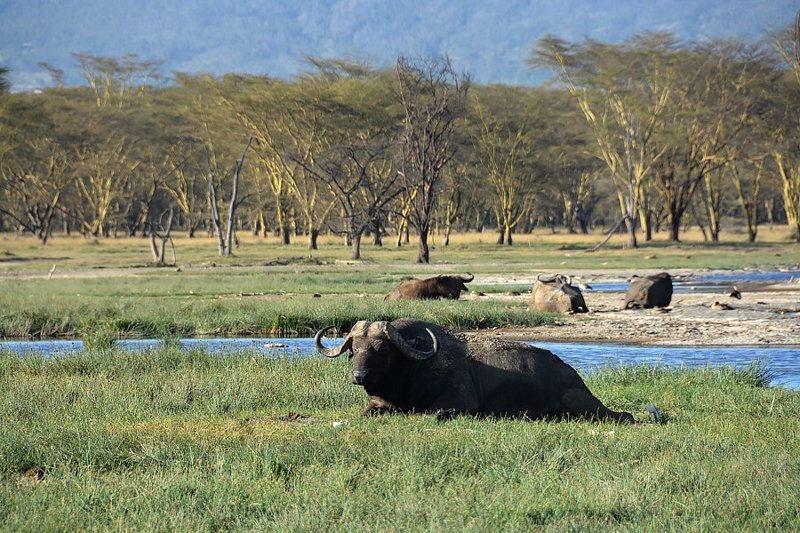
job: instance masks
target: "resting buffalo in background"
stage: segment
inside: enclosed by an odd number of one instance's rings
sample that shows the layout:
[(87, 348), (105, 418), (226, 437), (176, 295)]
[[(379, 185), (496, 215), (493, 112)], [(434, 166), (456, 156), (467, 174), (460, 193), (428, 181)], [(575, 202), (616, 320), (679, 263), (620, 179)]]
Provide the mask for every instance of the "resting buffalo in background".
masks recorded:
[(431, 278), (420, 280), (414, 280), (406, 281), (397, 286), (392, 292), (385, 297), (385, 300), (420, 299), (436, 299), (440, 298), (451, 299), (459, 299), (461, 291), (469, 291), (465, 284), (473, 280), (475, 276), (468, 273), (471, 277), (467, 278), (458, 276), (441, 275)]
[(322, 337), (330, 327), (316, 332), (315, 343), (317, 350), (327, 357), (336, 357), (350, 349), (353, 362), (350, 382), (363, 386), (369, 397), (369, 402), (363, 414), (390, 412), (413, 413), (436, 413), (440, 416), (463, 414), (503, 417), (522, 417), (531, 419), (580, 417), (629, 423), (635, 422), (631, 413), (611, 411), (594, 397), (576, 371), (551, 352), (520, 343), (506, 342), (479, 336), (469, 338), (452, 334), (433, 324), (411, 319), (403, 319), (392, 322), (357, 322), (338, 348), (327, 348), (322, 345)]
[(559, 274), (551, 277), (537, 276), (532, 289), (532, 302), (535, 310), (562, 313), (582, 313), (589, 312), (580, 289), (571, 285), (571, 277)]
[(673, 290), (672, 279), (668, 273), (664, 272), (661, 273), (642, 277), (634, 276), (627, 291), (624, 304), (623, 309), (638, 308), (668, 307), (671, 301)]

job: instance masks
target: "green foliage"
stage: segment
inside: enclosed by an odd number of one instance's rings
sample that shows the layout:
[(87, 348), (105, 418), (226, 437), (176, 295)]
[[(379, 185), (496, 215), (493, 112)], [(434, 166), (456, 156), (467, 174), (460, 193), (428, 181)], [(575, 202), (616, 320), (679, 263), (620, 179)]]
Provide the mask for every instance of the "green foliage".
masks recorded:
[[(52, 359), (0, 355), (0, 530), (120, 528), (143, 529), (370, 529), (527, 530), (541, 526), (557, 529), (791, 529), (799, 517), (796, 502), (800, 494), (800, 448), (797, 440), (800, 393), (754, 385), (749, 373), (729, 369), (669, 370), (640, 367), (607, 369), (587, 376), (588, 387), (610, 407), (631, 410), (643, 423), (632, 427), (586, 422), (532, 422), (461, 417), (443, 424), (425, 415), (358, 417), (367, 399), (362, 389), (349, 384), (347, 360), (269, 358), (243, 351), (224, 357), (170, 347), (134, 355), (123, 351), (94, 351)], [(642, 408), (651, 400), (670, 416), (667, 425), (653, 425)]]

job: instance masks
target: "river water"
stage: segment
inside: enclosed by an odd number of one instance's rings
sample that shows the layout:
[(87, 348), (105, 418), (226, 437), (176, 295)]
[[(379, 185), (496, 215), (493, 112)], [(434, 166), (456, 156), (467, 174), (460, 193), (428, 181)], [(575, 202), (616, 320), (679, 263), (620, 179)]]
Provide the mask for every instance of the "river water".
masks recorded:
[[(674, 367), (692, 368), (723, 365), (741, 367), (758, 362), (766, 368), (771, 378), (770, 385), (800, 389), (800, 346), (747, 346), (703, 347), (647, 346), (618, 343), (588, 343), (542, 342), (535, 341), (529, 344), (550, 350), (570, 365), (582, 371), (590, 371), (601, 366), (641, 364)], [(315, 356), (313, 338), (191, 338), (178, 341), (183, 349), (201, 349), (217, 353), (223, 353), (242, 350), (251, 350), (269, 356), (296, 357)], [(0, 341), (0, 350), (19, 354), (40, 353), (47, 357), (66, 356), (83, 350), (83, 342), (79, 340), (43, 340), (39, 341)], [(157, 348), (160, 341), (145, 339), (115, 341), (115, 346), (132, 351), (141, 351)], [(327, 340), (327, 344), (334, 344), (337, 340)]]
[[(698, 275), (673, 277), (673, 288), (675, 293), (694, 292), (714, 292), (736, 285), (740, 288), (745, 287), (750, 288), (761, 287), (777, 283), (790, 283), (800, 279), (800, 271), (739, 271), (727, 273), (729, 272), (706, 273)], [(628, 281), (611, 281), (609, 282), (590, 282), (590, 290), (601, 292), (626, 291), (629, 285)]]

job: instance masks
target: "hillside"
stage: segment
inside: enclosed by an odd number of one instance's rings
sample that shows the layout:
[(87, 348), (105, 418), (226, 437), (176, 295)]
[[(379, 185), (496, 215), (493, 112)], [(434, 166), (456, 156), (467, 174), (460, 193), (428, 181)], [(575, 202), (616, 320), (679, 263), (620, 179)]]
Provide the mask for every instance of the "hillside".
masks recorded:
[(585, 0), (494, 0), (427, 1), (407, 0), (312, 0), (300, 2), (249, 0), (148, 0), (108, 2), (104, 0), (5, 0), (0, 3), (0, 64), (12, 68), (11, 80), (17, 91), (48, 85), (50, 77), (36, 65), (42, 60), (65, 70), (68, 85), (82, 82), (70, 52), (115, 56), (134, 52), (147, 59), (165, 59), (165, 71), (249, 72), (288, 78), (304, 70), (303, 55), (365, 59), (376, 65), (390, 64), (398, 54), (416, 55), (450, 54), (459, 67), (472, 73), (478, 82), (525, 84), (540, 82), (545, 74), (530, 72), (523, 63), (534, 40), (549, 32), (573, 41), (589, 37), (615, 43), (641, 31), (671, 31), (683, 39), (727, 36), (757, 40), (770, 28), (789, 24), (797, 7), (795, 0), (602, 0), (589, 2)]

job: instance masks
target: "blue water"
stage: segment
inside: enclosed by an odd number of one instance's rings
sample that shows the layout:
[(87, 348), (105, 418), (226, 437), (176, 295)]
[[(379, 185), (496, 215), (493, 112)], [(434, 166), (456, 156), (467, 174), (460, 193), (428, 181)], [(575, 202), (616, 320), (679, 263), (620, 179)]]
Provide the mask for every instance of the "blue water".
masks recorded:
[[(695, 276), (673, 278), (673, 289), (675, 293), (692, 292), (705, 292), (718, 291), (729, 288), (734, 285), (767, 285), (773, 283), (781, 283), (788, 282), (794, 279), (800, 279), (800, 271), (779, 272), (775, 271), (767, 272), (755, 271), (748, 272), (704, 274)], [(629, 283), (625, 282), (603, 282), (591, 283), (591, 291), (602, 292), (623, 292), (627, 290)]]
[[(646, 346), (618, 343), (572, 343), (531, 341), (533, 345), (550, 350), (570, 365), (582, 371), (590, 371), (600, 366), (642, 364), (670, 367), (694, 368), (712, 366), (727, 366), (744, 367), (757, 361), (765, 367), (772, 378), (769, 385), (800, 389), (800, 346), (759, 346), (703, 347)], [(260, 338), (204, 339), (185, 339), (178, 341), (183, 349), (201, 349), (222, 353), (240, 350), (250, 350), (267, 355), (290, 357), (307, 357), (315, 354), (313, 338)], [(80, 340), (46, 340), (42, 341), (0, 341), (0, 350), (22, 354), (29, 353), (40, 353), (46, 356), (64, 356), (84, 350)], [(142, 351), (155, 348), (160, 344), (158, 340), (122, 340), (114, 342), (118, 347), (133, 351)], [(337, 339), (326, 340), (327, 345), (335, 345)]]
[(770, 385), (796, 389), (800, 389), (800, 346), (725, 346), (703, 347), (647, 346), (619, 343), (580, 343), (540, 342), (536, 341), (529, 344), (551, 351), (575, 368), (585, 371), (608, 365), (627, 365), (644, 363), (651, 366), (689, 368), (716, 366), (733, 366), (740, 368), (758, 362), (767, 369), (771, 377)]

